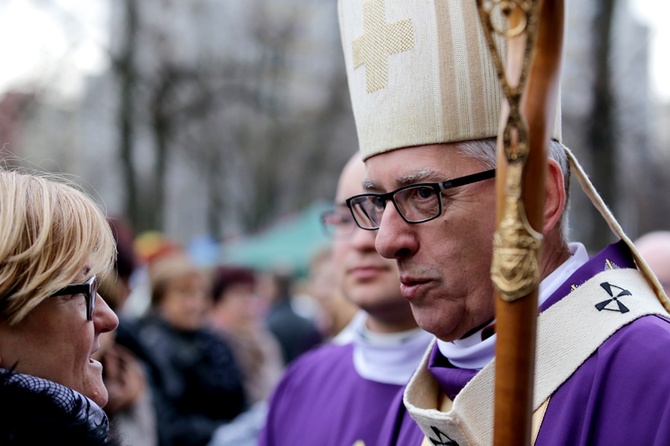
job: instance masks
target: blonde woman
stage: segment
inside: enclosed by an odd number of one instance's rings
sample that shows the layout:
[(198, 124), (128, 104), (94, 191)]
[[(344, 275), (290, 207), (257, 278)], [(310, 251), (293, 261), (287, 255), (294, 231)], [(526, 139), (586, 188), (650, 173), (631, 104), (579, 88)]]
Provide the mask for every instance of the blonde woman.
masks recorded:
[(99, 334), (114, 330), (118, 324), (118, 318), (97, 293), (97, 281), (112, 268), (115, 254), (115, 245), (110, 228), (101, 209), (84, 193), (65, 182), (40, 175), (0, 169), (0, 402), (0, 445), (108, 445), (108, 421), (101, 408), (107, 403), (108, 395), (102, 379), (102, 365), (90, 357), (99, 347)]

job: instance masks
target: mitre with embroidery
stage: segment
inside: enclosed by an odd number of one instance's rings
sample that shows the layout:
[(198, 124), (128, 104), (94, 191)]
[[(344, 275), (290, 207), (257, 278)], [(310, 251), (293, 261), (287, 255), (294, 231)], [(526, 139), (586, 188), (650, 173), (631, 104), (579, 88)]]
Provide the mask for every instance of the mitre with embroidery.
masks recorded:
[[(475, 1), (417, 0), (339, 0), (339, 16), (342, 41), (350, 92), (361, 151), (365, 159), (376, 154), (403, 147), (497, 137), (503, 95), (479, 19)], [(560, 139), (560, 113), (556, 113), (555, 138)], [(504, 58), (504, 39), (499, 38), (496, 44)]]

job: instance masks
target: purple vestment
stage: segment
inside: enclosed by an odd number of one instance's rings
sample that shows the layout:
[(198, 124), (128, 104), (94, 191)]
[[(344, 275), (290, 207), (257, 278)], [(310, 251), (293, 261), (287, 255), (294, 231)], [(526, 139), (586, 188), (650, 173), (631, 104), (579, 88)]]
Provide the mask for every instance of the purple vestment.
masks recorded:
[[(535, 445), (549, 446), (598, 445), (670, 445), (670, 320), (657, 316), (643, 316), (619, 330), (600, 346), (551, 397)], [(582, 266), (543, 303), (541, 310), (546, 309), (566, 296), (574, 286), (579, 286), (596, 274), (610, 267), (635, 268), (629, 250), (622, 241), (610, 246)], [(402, 398), (397, 398), (386, 420), (378, 446), (420, 446), (424, 435), (402, 405)], [(453, 399), (478, 371), (454, 368), (435, 345), (430, 357), (429, 370), (449, 397)], [(435, 437), (432, 444), (454, 444)]]
[(391, 406), (392, 399), (403, 387), (399, 385), (380, 383), (360, 377), (354, 368), (353, 357), (354, 344), (339, 345), (328, 344), (305, 354), (290, 365), (281, 381), (276, 388), (271, 399), (267, 420), (259, 440), (259, 446), (351, 446), (360, 439), (367, 446), (376, 444), (383, 420)]

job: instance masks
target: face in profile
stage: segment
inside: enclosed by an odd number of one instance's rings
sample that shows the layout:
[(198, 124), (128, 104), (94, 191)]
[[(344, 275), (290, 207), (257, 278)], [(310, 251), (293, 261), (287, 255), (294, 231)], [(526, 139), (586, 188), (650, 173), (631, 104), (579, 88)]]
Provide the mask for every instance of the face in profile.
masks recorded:
[(408, 304), (401, 295), (397, 269), (395, 260), (383, 258), (375, 249), (376, 231), (366, 231), (357, 227), (345, 202), (348, 197), (363, 193), (362, 183), (366, 176), (365, 163), (356, 155), (347, 164), (341, 174), (336, 195), (337, 213), (341, 213), (343, 222), (347, 220), (349, 227), (345, 233), (334, 238), (332, 247), (334, 264), (338, 281), (346, 297), (352, 302), (374, 316), (394, 324), (415, 326)]
[[(16, 371), (50, 380), (70, 388), (90, 398), (102, 407), (107, 403), (108, 395), (102, 379), (102, 365), (91, 357), (100, 348), (99, 335), (114, 330), (118, 324), (118, 318), (99, 295), (97, 295), (91, 322), (87, 319), (86, 308), (86, 298), (84, 294), (47, 297), (15, 325), (11, 326), (4, 321), (0, 321), (0, 365), (4, 368), (16, 367)], [(91, 275), (81, 274), (72, 281), (73, 284), (85, 282)]]
[[(492, 251), (492, 239), (495, 228), (495, 181), (487, 180), (443, 191), (441, 196), (443, 207), (442, 214), (433, 220), (417, 224), (406, 223), (391, 203), (386, 204), (377, 233), (375, 246), (380, 254), (389, 259), (396, 259), (399, 270), (402, 294), (410, 302), (417, 324), (446, 342), (460, 338), (469, 330), (490, 320), (494, 315), (494, 302), (490, 274)], [(488, 170), (479, 161), (461, 154), (455, 146), (446, 144), (400, 149), (376, 155), (366, 160), (369, 192), (386, 193), (410, 184), (426, 182), (440, 182)]]

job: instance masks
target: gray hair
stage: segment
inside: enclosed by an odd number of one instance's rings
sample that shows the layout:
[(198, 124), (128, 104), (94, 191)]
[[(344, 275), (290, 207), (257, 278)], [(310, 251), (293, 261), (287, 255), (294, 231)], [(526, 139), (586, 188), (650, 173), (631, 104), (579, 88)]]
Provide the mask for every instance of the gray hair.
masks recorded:
[[(570, 199), (570, 181), (571, 177), (568, 159), (565, 146), (559, 142), (552, 139), (549, 146), (549, 157), (557, 162), (562, 172), (564, 185), (566, 196), (566, 204), (558, 224), (559, 224), (565, 240), (568, 240), (569, 228), (568, 214)], [(497, 147), (497, 142), (495, 138), (488, 138), (483, 139), (458, 142), (458, 149), (465, 155), (480, 161), (484, 168), (492, 169), (496, 167)]]

